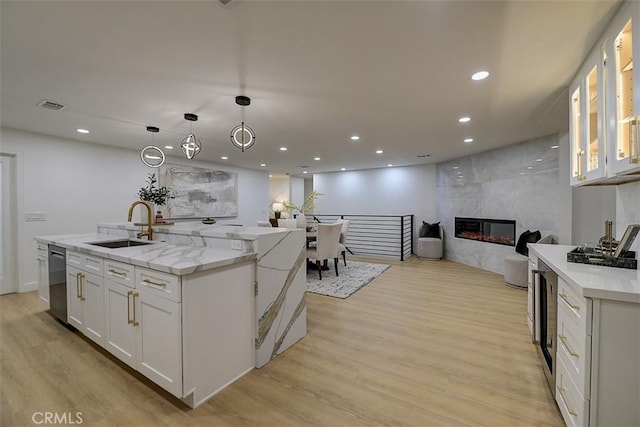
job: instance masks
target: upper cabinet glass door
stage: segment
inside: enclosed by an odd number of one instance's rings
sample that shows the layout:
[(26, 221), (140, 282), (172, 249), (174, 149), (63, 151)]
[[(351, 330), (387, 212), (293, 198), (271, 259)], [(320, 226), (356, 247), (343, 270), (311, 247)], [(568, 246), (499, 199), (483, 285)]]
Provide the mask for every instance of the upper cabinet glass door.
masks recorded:
[(637, 53), (640, 48), (640, 30), (634, 27), (640, 25), (639, 8), (638, 2), (629, 2), (619, 13), (612, 23), (607, 38), (607, 51), (611, 59), (609, 80), (607, 87), (610, 92), (607, 111), (610, 116), (608, 128), (609, 135), (608, 160), (608, 176), (619, 175), (640, 170), (640, 137), (640, 121), (638, 116), (640, 112), (640, 95), (639, 91), (640, 79), (638, 67), (634, 67), (634, 58), (638, 57)]
[(582, 161), (581, 130), (581, 107), (580, 86), (578, 85), (573, 92), (570, 99), (570, 141), (571, 163), (571, 184), (576, 184), (582, 180), (582, 169), (581, 165)]
[(583, 65), (580, 71), (570, 86), (570, 140), (571, 174), (570, 181), (571, 185), (581, 185), (600, 181), (606, 177), (605, 160), (606, 144), (604, 118), (605, 105), (604, 100), (604, 80), (605, 55), (601, 49), (596, 49)]
[(586, 105), (586, 118), (587, 123), (586, 146), (585, 155), (586, 153), (586, 160), (587, 172), (591, 172), (598, 169), (600, 165), (599, 159), (600, 147), (599, 131), (600, 127), (600, 111), (598, 107), (599, 100), (598, 67), (594, 66), (587, 76), (586, 81), (587, 100)]

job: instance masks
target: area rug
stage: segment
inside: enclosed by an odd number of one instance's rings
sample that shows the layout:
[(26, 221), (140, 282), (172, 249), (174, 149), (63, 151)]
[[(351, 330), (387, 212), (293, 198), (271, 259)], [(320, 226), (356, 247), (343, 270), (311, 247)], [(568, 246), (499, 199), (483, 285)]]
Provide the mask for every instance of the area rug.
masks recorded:
[(318, 294), (344, 299), (348, 297), (366, 285), (390, 267), (390, 265), (347, 261), (347, 267), (341, 261), (338, 267), (339, 276), (337, 278), (331, 261), (329, 270), (323, 270), (322, 280), (318, 280), (318, 271), (311, 269), (307, 269), (307, 291)]

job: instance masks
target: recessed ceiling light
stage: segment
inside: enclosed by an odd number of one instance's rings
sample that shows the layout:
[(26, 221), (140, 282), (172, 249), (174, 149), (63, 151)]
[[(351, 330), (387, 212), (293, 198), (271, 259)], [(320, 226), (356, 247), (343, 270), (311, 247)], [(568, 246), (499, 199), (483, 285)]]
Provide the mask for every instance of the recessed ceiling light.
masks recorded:
[(474, 73), (471, 77), (472, 80), (476, 80), (476, 81), (485, 79), (489, 76), (489, 72), (487, 71), (481, 71)]
[(81, 128), (77, 128), (79, 129), (76, 129), (76, 132), (83, 134), (89, 134), (90, 132), (89, 130)]
[(167, 149), (174, 149), (174, 147), (170, 145), (165, 145), (164, 148)]
[(457, 166), (454, 166), (453, 169), (456, 170), (460, 167)]
[(532, 166), (528, 166), (528, 167), (526, 168), (530, 170), (534, 168)]
[(537, 161), (535, 162), (540, 162), (544, 159), (541, 158), (539, 158), (535, 160)]
[(520, 172), (520, 175), (524, 175), (526, 173), (524, 172)]
[(287, 151), (287, 147), (280, 147), (280, 151)]
[(464, 116), (466, 117), (462, 117), (457, 120), (461, 123), (466, 123), (470, 121), (471, 119), (470, 117)]
[(260, 166), (262, 167), (266, 167), (266, 164), (265, 163), (261, 163)]
[(309, 172), (305, 170), (304, 172), (303, 170), (303, 174), (307, 174)]
[(342, 169), (341, 167), (341, 171), (345, 171), (347, 169), (343, 167)]
[(376, 154), (383, 154), (384, 151), (382, 150), (376, 150)]
[(359, 140), (360, 138), (359, 136), (355, 135), (354, 135), (350, 137), (350, 139), (356, 141), (354, 140)]
[(228, 157), (226, 156), (221, 156), (221, 159), (224, 160), (228, 160)]
[(394, 164), (389, 164), (391, 163), (387, 164), (387, 167), (392, 167), (393, 165)]
[(467, 138), (463, 140), (465, 141), (463, 142), (467, 143), (471, 143), (475, 140), (472, 138)]
[(314, 160), (317, 161), (318, 161), (322, 159), (319, 157), (314, 157)]
[(559, 148), (559, 145), (554, 145), (549, 148), (554, 149), (555, 149)]

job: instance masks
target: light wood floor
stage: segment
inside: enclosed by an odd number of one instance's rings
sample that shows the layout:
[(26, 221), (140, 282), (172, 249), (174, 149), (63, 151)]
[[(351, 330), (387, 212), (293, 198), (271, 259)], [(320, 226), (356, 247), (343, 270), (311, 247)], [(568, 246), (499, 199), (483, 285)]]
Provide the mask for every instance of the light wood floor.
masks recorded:
[(505, 286), (501, 276), (449, 261), (429, 261), (412, 258), (404, 262), (389, 262), (395, 265), (346, 301), (308, 293), (308, 336), (261, 369), (253, 371), (193, 411), (78, 335), (67, 330), (40, 308), (37, 293), (15, 294), (0, 297), (0, 397), (1, 426), (31, 426), (33, 412), (81, 413), (84, 426), (176, 426), (189, 425), (216, 426), (348, 426), (371, 425), (417, 426), (564, 426), (560, 414), (552, 399), (526, 325), (526, 292)]

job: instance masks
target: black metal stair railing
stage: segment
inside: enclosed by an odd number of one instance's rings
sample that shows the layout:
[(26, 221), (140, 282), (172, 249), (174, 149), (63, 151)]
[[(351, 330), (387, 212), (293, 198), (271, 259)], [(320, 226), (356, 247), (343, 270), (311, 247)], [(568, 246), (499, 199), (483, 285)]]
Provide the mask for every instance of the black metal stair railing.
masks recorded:
[(350, 253), (355, 255), (392, 257), (404, 260), (413, 253), (414, 219), (414, 214), (400, 215), (360, 215), (338, 214), (305, 214), (308, 226), (314, 223), (332, 223), (339, 219), (351, 220), (347, 237), (346, 246)]

